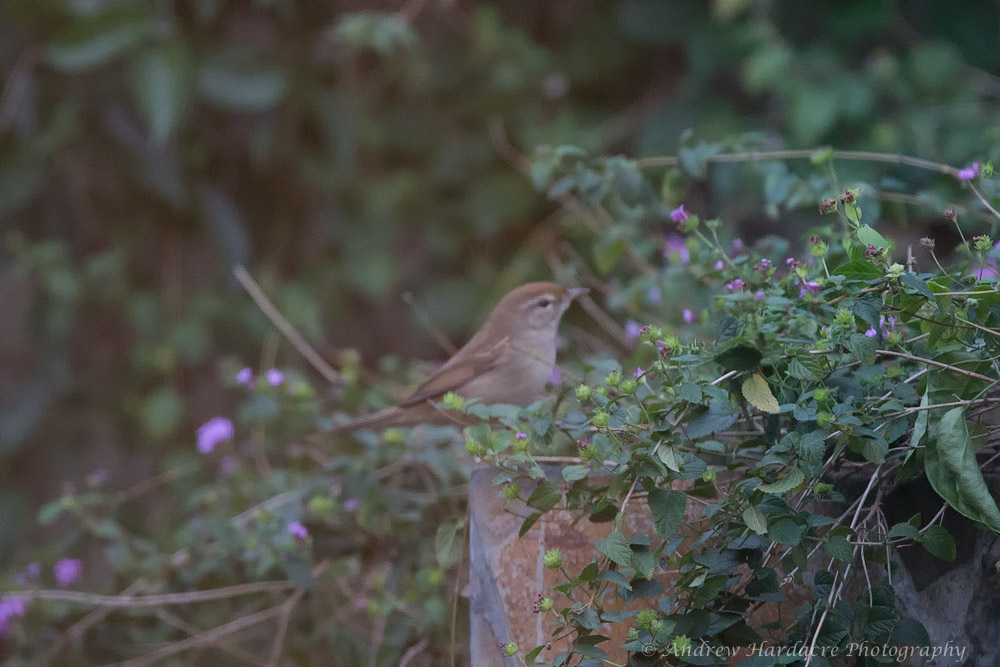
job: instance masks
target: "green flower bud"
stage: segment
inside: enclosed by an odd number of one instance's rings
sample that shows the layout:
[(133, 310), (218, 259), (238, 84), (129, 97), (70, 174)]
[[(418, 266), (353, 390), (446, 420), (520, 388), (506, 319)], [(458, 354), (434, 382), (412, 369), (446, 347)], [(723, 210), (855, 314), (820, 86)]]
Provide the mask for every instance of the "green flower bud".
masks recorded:
[(720, 228), (722, 223), (720, 219), (713, 219), (705, 221), (706, 228), (713, 231)]
[(597, 447), (594, 444), (590, 443), (583, 447), (578, 450), (580, 458), (586, 461), (592, 461), (597, 457), (598, 453)]
[(650, 609), (642, 609), (636, 616), (636, 626), (643, 629), (649, 629), (652, 623), (657, 622), (657, 611)]
[(463, 398), (454, 392), (447, 392), (442, 399), (446, 407), (456, 410), (463, 410), (465, 402)]
[(627, 641), (633, 641), (638, 639), (638, 632), (636, 628), (629, 628), (627, 635)]
[(443, 571), (439, 568), (434, 568), (429, 571), (427, 580), (430, 585), (435, 587), (440, 586), (445, 582), (445, 576)]
[(674, 655), (682, 655), (688, 652), (692, 646), (692, 641), (685, 635), (680, 635), (675, 637), (672, 643), (672, 650)]
[(823, 257), (828, 253), (829, 247), (827, 243), (823, 241), (817, 241), (811, 245), (810, 251), (813, 256), (818, 258)]
[(505, 656), (510, 657), (514, 656), (517, 652), (518, 648), (517, 644), (513, 642), (507, 642), (503, 647), (503, 652)]
[(383, 435), (383, 441), (387, 444), (402, 444), (406, 441), (402, 431), (396, 428), (388, 428)]
[(657, 619), (652, 622), (648, 628), (651, 634), (655, 635), (659, 633), (663, 626), (663, 620)]
[(545, 598), (540, 602), (539, 607), (540, 611), (546, 612), (552, 609), (554, 602), (553, 598)]
[(593, 425), (598, 428), (603, 428), (607, 427), (610, 421), (610, 416), (608, 412), (603, 410), (598, 410), (593, 413), (592, 421)]
[(990, 236), (986, 235), (982, 235), (980, 236), (975, 236), (973, 239), (973, 245), (976, 250), (983, 251), (991, 249), (993, 245), (993, 242)]
[(593, 389), (593, 393), (596, 394), (606, 397), (608, 396), (608, 389), (605, 387), (598, 387)]
[(901, 331), (893, 331), (887, 336), (887, 341), (890, 346), (894, 346), (899, 345), (902, 341), (903, 337)]
[(716, 472), (714, 468), (708, 468), (702, 473), (701, 477), (703, 481), (709, 483), (715, 480)]
[(892, 263), (887, 270), (887, 275), (892, 278), (899, 278), (904, 271), (904, 266), (898, 263)]
[(477, 456), (481, 457), (485, 455), (487, 451), (487, 447), (474, 438), (468, 438), (465, 443), (465, 451), (471, 456)]
[(332, 499), (326, 496), (313, 496), (308, 503), (309, 512), (316, 517), (325, 517), (329, 516), (333, 513), (334, 503)]
[(829, 389), (825, 387), (820, 387), (815, 390), (813, 395), (814, 399), (818, 402), (822, 402), (826, 401), (829, 397)]
[(520, 483), (515, 481), (507, 484), (503, 487), (502, 493), (503, 497), (510, 500), (517, 499), (520, 495), (521, 491), (521, 487)]
[(561, 567), (563, 563), (563, 556), (559, 549), (550, 549), (543, 556), (543, 563), (547, 568), (554, 569)]
[(832, 413), (824, 411), (817, 414), (816, 421), (818, 426), (823, 427), (828, 426), (833, 423), (834, 419), (834, 415)]
[(626, 378), (622, 380), (619, 390), (623, 394), (628, 395), (634, 393), (637, 389), (637, 383), (635, 379), (630, 378)]
[(591, 398), (592, 393), (590, 387), (584, 384), (576, 386), (575, 393), (576, 398), (580, 401), (585, 401)]
[(834, 323), (841, 326), (849, 326), (853, 321), (853, 314), (846, 308), (839, 308), (834, 319)]
[(606, 376), (605, 380), (605, 384), (610, 387), (616, 387), (620, 384), (621, 378), (617, 370)]

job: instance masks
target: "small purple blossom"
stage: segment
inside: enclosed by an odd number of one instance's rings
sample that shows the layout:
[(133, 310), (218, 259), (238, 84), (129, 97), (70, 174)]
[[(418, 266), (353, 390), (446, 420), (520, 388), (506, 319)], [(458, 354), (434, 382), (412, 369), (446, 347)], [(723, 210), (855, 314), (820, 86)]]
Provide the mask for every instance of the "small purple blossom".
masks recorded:
[(760, 301), (764, 299), (765, 295), (764, 291), (762, 289), (758, 289), (754, 294), (754, 299)]
[(691, 255), (683, 237), (677, 234), (671, 234), (666, 237), (664, 243), (663, 254), (664, 258), (669, 260), (675, 256), (681, 265), (687, 265), (690, 261)]
[(974, 162), (969, 166), (959, 170), (957, 174), (958, 180), (967, 182), (975, 179), (979, 175), (980, 167), (979, 162)]
[(583, 449), (591, 444), (591, 438), (587, 437), (577, 441), (578, 448)]
[(58, 561), (54, 566), (53, 571), (57, 584), (61, 589), (69, 586), (81, 575), (83, 567), (80, 559), (65, 558)]
[(766, 271), (772, 267), (772, 261), (766, 258), (762, 258), (755, 267), (758, 271)]
[(5, 596), (0, 598), (0, 636), (5, 636), (9, 634), (9, 619), (16, 616), (23, 616), (25, 607), (23, 598), (16, 596)]
[(528, 435), (524, 433), (520, 431), (516, 432), (515, 439), (519, 440), (526, 439), (527, 439)]
[(741, 291), (745, 288), (745, 283), (739, 278), (737, 278), (726, 284), (726, 288), (731, 292)]
[(13, 579), (16, 585), (22, 588), (28, 587), (38, 582), (40, 578), (42, 569), (40, 562), (32, 562), (26, 565), (23, 571), (13, 575)]
[(235, 378), (238, 383), (244, 385), (248, 385), (252, 382), (253, 376), (252, 369), (249, 367), (245, 367), (236, 374)]
[(561, 370), (557, 367), (552, 367), (549, 378), (549, 383), (553, 385), (557, 385), (561, 384)]
[(360, 506), (360, 501), (356, 498), (349, 498), (344, 501), (343, 506), (346, 512), (353, 512), (357, 510)]
[(267, 371), (266, 376), (267, 381), (272, 387), (276, 387), (282, 385), (285, 379), (284, 374), (280, 370), (271, 368)]
[(714, 265), (713, 268), (714, 270), (719, 271), (723, 269), (724, 267), (722, 260), (718, 260)]
[(744, 247), (744, 242), (738, 238), (734, 238), (731, 243), (731, 246), (734, 251), (741, 251)]
[(691, 216), (685, 211), (683, 203), (677, 208), (670, 212), (670, 219), (674, 222), (680, 224), (686, 221)]
[(865, 336), (871, 338), (875, 338), (878, 334), (877, 330), (874, 327), (870, 327), (869, 329), (865, 331)]
[(632, 377), (637, 379), (641, 377), (644, 372), (640, 365), (636, 369), (632, 375)]
[(298, 521), (292, 521), (287, 524), (287, 531), (299, 540), (305, 541), (309, 535), (307, 528)]
[(784, 260), (785, 265), (790, 267), (790, 266), (794, 265), (796, 261), (794, 257), (789, 257)]
[(233, 437), (234, 431), (232, 422), (228, 419), (220, 417), (216, 417), (208, 421), (198, 428), (197, 433), (197, 451), (202, 454), (210, 454), (218, 444)]
[(635, 321), (630, 319), (625, 323), (625, 342), (632, 342), (639, 338), (641, 333), (642, 326)]
[(803, 297), (806, 294), (818, 294), (822, 288), (821, 284), (815, 281), (804, 281), (806, 282), (800, 283), (799, 298)]
[(646, 297), (647, 304), (651, 306), (658, 306), (661, 301), (661, 289), (657, 286), (652, 286), (647, 290)]
[(695, 313), (690, 309), (682, 309), (682, 318), (685, 323), (692, 323), (695, 319)]

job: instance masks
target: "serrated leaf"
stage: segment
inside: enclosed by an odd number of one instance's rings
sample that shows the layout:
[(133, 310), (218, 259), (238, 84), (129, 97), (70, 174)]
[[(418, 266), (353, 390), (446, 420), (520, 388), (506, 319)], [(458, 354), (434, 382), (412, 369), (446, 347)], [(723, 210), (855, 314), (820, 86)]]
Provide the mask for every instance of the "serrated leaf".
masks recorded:
[(805, 473), (799, 468), (796, 467), (789, 470), (788, 473), (774, 482), (766, 484), (759, 485), (757, 489), (766, 493), (778, 494), (782, 494), (799, 486), (805, 479)]
[(780, 412), (780, 407), (769, 386), (762, 374), (758, 373), (754, 373), (743, 382), (742, 387), (742, 392), (747, 401), (761, 411), (773, 414)]
[(609, 534), (608, 538), (596, 541), (595, 545), (597, 549), (611, 560), (620, 566), (627, 567), (631, 565), (632, 555), (632, 551), (630, 545), (621, 532), (616, 530)]
[(824, 375), (822, 361), (819, 359), (811, 356), (795, 357), (789, 362), (788, 373), (791, 376), (801, 380), (820, 380)]
[(676, 490), (650, 489), (648, 495), (647, 501), (652, 514), (655, 528), (661, 536), (668, 538), (674, 534), (684, 519), (687, 500), (686, 495), (682, 492)]
[(550, 510), (558, 504), (562, 497), (562, 489), (552, 481), (546, 480), (539, 484), (527, 499), (528, 506), (543, 512)]
[(853, 561), (853, 549), (847, 539), (840, 535), (834, 535), (827, 540), (824, 545), (826, 552), (832, 557), (845, 563)]
[(768, 531), (768, 536), (772, 541), (789, 546), (794, 546), (800, 542), (805, 528), (786, 516), (779, 519), (770, 525)]
[(927, 551), (938, 558), (949, 561), (955, 560), (956, 554), (956, 547), (953, 536), (946, 529), (939, 525), (931, 525), (924, 532), (921, 537), (921, 543)]
[(767, 520), (764, 514), (754, 506), (749, 506), (743, 512), (743, 517), (747, 527), (759, 535), (767, 534)]
[(930, 299), (934, 299), (934, 295), (925, 281), (919, 278), (915, 273), (909, 272), (905, 272), (900, 275), (900, 280), (903, 285), (920, 294)]
[(447, 568), (457, 563), (462, 553), (462, 545), (461, 541), (456, 539), (460, 525), (456, 522), (441, 524), (438, 528), (435, 537), (435, 555), (439, 565), (443, 568)]
[(875, 363), (876, 353), (876, 349), (875, 341), (861, 333), (856, 333), (851, 335), (848, 341), (848, 346), (853, 355), (865, 365), (871, 365)]

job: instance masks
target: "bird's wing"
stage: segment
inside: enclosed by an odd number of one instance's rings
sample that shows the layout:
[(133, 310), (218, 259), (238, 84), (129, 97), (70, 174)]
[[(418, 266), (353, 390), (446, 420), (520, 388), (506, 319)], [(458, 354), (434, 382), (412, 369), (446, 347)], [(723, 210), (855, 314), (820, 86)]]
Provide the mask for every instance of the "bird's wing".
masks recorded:
[(399, 404), (399, 408), (439, 398), (449, 391), (453, 391), (461, 395), (461, 388), (472, 380), (492, 368), (498, 360), (501, 352), (507, 345), (507, 338), (500, 343), (483, 352), (475, 353), (458, 359), (454, 357), (417, 388), (413, 394)]

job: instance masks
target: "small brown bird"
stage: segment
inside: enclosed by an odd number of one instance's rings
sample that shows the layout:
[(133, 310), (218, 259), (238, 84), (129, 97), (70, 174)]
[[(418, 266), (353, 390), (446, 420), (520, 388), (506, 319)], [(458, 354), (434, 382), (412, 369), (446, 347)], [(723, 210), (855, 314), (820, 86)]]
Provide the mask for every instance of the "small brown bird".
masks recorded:
[(420, 424), (464, 424), (460, 415), (438, 409), (435, 404), (446, 392), (454, 392), (466, 399), (477, 399), (484, 404), (508, 404), (527, 406), (539, 396), (555, 365), (558, 325), (564, 313), (575, 298), (589, 291), (585, 288), (566, 289), (552, 282), (535, 282), (520, 286), (503, 297), (476, 334), (409, 397), (397, 405), (333, 428), (333, 433), (345, 433), (367, 428), (376, 430)]

